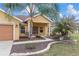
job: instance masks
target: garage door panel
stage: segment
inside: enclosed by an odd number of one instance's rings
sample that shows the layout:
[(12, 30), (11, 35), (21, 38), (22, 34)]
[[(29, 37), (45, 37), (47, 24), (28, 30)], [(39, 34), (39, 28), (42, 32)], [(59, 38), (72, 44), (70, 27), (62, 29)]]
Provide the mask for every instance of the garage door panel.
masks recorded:
[(11, 25), (0, 25), (0, 40), (12, 40), (13, 38), (13, 26)]

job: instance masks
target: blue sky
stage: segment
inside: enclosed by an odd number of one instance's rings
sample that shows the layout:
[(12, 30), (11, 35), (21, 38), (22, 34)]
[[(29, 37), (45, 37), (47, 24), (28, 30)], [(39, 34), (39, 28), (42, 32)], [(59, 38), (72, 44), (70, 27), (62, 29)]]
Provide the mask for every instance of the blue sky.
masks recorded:
[(66, 16), (67, 14), (68, 16), (67, 9), (70, 4), (71, 5), (72, 5), (75, 10), (78, 11), (79, 9), (79, 4), (77, 3), (62, 3), (58, 4), (59, 8), (59, 12)]
[[(23, 13), (25, 12), (21, 13), (21, 10), (17, 8), (13, 13), (14, 16), (19, 15), (28, 15), (28, 13), (27, 12)], [(9, 10), (3, 6), (3, 3), (0, 3), (0, 8), (4, 10), (5, 11)]]
[[(70, 13), (76, 15), (78, 12), (79, 14), (79, 4), (77, 3), (59, 3), (58, 5), (59, 9), (59, 13), (63, 16), (67, 16), (69, 12)], [(21, 13), (21, 10), (18, 9), (17, 8), (13, 14), (16, 15), (28, 15), (26, 11), (26, 13)], [(0, 8), (5, 10), (6, 12), (7, 9), (3, 7), (3, 4), (1, 2), (0, 7)], [(68, 12), (68, 10), (69, 10), (69, 11)], [(77, 18), (78, 18), (78, 17), (77, 16)]]

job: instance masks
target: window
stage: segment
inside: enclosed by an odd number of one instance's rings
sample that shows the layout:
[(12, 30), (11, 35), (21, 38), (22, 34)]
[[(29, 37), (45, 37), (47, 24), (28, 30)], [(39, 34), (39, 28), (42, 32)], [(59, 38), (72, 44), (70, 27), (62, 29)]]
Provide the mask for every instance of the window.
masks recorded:
[(43, 33), (43, 27), (40, 27), (40, 32)]
[(21, 33), (25, 33), (25, 26), (23, 25), (20, 26), (21, 30)]

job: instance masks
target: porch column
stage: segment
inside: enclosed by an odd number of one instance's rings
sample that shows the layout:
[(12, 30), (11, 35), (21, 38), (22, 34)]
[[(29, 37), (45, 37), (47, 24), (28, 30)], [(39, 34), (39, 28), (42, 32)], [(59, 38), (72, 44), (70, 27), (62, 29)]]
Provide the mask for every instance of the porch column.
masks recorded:
[(51, 28), (50, 30), (50, 24), (48, 24), (49, 30), (48, 28), (49, 35), (50, 37), (50, 32)]
[(28, 20), (28, 35), (30, 38), (30, 22)]
[(33, 25), (31, 21), (28, 21), (28, 34), (30, 39), (32, 34), (32, 29)]

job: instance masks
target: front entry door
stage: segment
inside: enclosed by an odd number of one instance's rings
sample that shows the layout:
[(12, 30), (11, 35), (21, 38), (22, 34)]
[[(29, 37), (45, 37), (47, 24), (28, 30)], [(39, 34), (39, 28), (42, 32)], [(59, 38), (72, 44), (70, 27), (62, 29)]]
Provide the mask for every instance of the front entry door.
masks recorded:
[(33, 27), (33, 33), (34, 35), (38, 35), (38, 27)]

